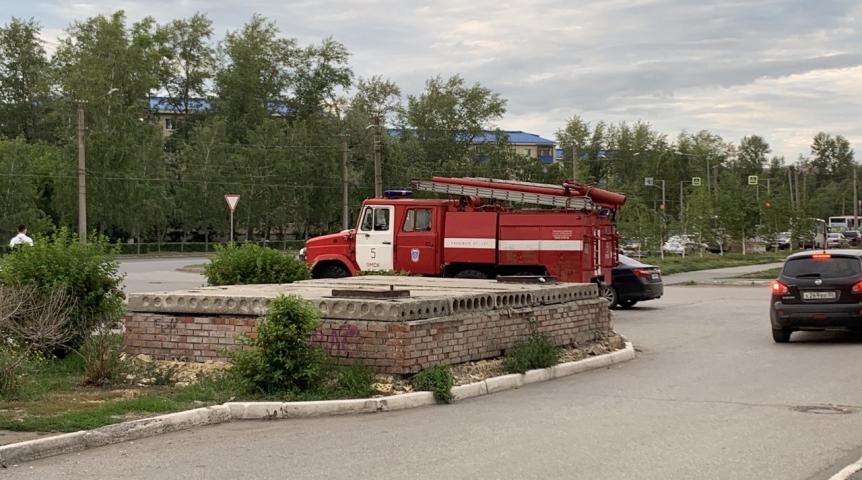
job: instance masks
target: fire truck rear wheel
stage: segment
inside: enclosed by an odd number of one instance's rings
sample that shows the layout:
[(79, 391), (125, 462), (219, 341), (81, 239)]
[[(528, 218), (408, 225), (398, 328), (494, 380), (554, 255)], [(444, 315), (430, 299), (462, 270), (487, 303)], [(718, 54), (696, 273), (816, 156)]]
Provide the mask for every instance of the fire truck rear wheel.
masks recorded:
[(618, 294), (616, 290), (613, 286), (603, 286), (601, 289), (601, 296), (607, 300), (610, 308), (615, 308), (618, 304)]
[(342, 266), (338, 265), (327, 265), (317, 270), (314, 276), (316, 278), (342, 278), (350, 276), (350, 274), (348, 270)]
[(487, 279), (488, 277), (487, 275), (479, 271), (475, 270), (464, 270), (455, 275), (455, 278), (470, 279)]

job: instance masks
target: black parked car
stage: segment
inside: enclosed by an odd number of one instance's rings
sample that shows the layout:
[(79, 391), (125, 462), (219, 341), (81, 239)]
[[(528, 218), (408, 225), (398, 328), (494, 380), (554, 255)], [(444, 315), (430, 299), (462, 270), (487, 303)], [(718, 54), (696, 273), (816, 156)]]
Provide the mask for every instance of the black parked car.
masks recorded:
[(625, 308), (630, 308), (640, 301), (650, 300), (660, 298), (663, 294), (663, 284), (659, 267), (642, 263), (625, 255), (619, 255), (619, 264), (612, 269), (611, 285), (603, 291), (603, 295), (608, 301), (612, 309), (618, 306)]
[(851, 250), (844, 249), (795, 253), (788, 257), (777, 280), (772, 283), (770, 314), (774, 342), (787, 343), (794, 331), (817, 331), (829, 329), (862, 329), (862, 250)]

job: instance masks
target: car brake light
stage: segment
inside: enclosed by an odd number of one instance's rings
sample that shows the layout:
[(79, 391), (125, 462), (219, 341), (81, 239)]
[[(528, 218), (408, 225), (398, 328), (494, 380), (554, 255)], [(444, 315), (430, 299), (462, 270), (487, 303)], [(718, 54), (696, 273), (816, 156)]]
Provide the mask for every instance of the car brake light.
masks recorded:
[(777, 281), (773, 281), (771, 285), (772, 290), (773, 294), (780, 295), (785, 295), (789, 293), (789, 289), (782, 283)]
[(828, 254), (815, 254), (811, 256), (813, 259), (818, 260), (830, 259), (832, 255)]
[(633, 273), (638, 277), (639, 277), (647, 279), (651, 279), (652, 277), (652, 272), (648, 271), (649, 270), (637, 269), (633, 269)]
[(862, 281), (861, 281), (857, 283), (851, 288), (851, 292), (854, 293), (862, 293)]

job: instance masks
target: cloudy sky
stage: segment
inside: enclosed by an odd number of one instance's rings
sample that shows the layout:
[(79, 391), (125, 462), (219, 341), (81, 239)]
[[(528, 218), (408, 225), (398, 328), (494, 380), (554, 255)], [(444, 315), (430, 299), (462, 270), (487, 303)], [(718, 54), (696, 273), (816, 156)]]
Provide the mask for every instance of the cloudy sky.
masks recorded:
[(844, 135), (862, 153), (862, 2), (819, 0), (756, 1), (674, 0), (539, 0), (525, 1), (489, 0), (242, 0), (109, 0), (36, 0), (24, 2), (0, 0), (4, 14), (40, 20), (47, 40), (54, 40), (71, 21), (123, 8), (132, 22), (150, 14), (161, 22), (205, 12), (212, 19), (219, 39), (225, 31), (238, 28), (256, 12), (276, 21), (284, 35), (309, 44), (331, 35), (353, 52), (352, 67), (359, 76), (384, 75), (397, 83), (405, 93), (418, 93), (429, 76), (460, 74), (472, 83), (477, 81), (508, 98), (508, 114), (497, 124), (502, 129), (527, 131), (550, 138), (574, 113), (591, 122), (646, 121), (673, 138), (683, 129), (693, 132), (705, 129), (734, 142), (751, 133), (764, 136), (777, 154), (794, 161), (799, 154), (809, 155), (811, 139), (819, 131)]

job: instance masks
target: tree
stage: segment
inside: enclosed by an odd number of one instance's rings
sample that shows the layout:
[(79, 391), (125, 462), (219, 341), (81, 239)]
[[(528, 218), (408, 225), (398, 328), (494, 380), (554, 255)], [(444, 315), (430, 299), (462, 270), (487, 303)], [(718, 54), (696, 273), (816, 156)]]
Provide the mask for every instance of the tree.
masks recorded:
[(745, 136), (741, 141), (737, 153), (735, 166), (743, 175), (756, 175), (763, 172), (763, 168), (767, 161), (767, 154), (771, 153), (771, 149), (769, 145), (763, 137), (756, 135)]
[[(197, 13), (190, 18), (173, 21), (159, 28), (165, 65), (163, 67), (160, 83), (161, 87), (167, 94), (167, 107), (176, 112), (182, 114), (182, 124), (191, 120), (190, 113), (200, 114), (203, 106), (201, 100), (208, 96), (215, 67), (215, 50), (211, 42), (213, 32), (212, 21), (203, 14)], [(188, 138), (190, 129), (183, 125), (179, 125), (172, 137)]]
[(48, 123), (55, 118), (49, 115), (55, 102), (51, 99), (50, 93), (51, 83), (48, 59), (39, 36), (42, 27), (34, 20), (21, 20), (13, 17), (10, 23), (0, 28), (0, 135), (11, 138), (22, 137), (29, 143), (41, 140), (53, 140), (54, 129)]
[[(152, 218), (164, 218), (167, 208), (167, 182), (164, 174), (163, 139), (159, 128), (143, 120), (149, 117), (150, 109), (147, 98), (159, 85), (163, 66), (160, 33), (151, 17), (127, 26), (124, 12), (119, 11), (107, 16), (100, 15), (72, 25), (62, 40), (53, 60), (61, 91), (68, 99), (86, 101), (86, 142), (88, 219), (97, 229), (121, 238), (139, 237), (150, 228)], [(69, 162), (58, 172), (66, 181), (57, 183), (58, 199), (63, 202), (63, 211), (74, 212), (77, 197), (73, 162)], [(69, 144), (68, 154), (73, 159), (75, 144)], [(69, 138), (75, 138), (70, 127)]]
[(336, 90), (349, 88), (351, 84), (353, 73), (348, 64), (349, 53), (345, 47), (330, 37), (325, 39), (318, 45), (311, 45), (302, 50), (297, 57), (297, 64), (292, 77), (293, 98), (289, 103), (292, 108), (294, 116), (302, 119), (320, 115), (322, 109), (326, 106), (332, 107), (338, 104)]
[(233, 189), (237, 188), (229, 167), (232, 148), (223, 142), (226, 132), (226, 121), (217, 117), (212, 117), (199, 125), (192, 131), (189, 143), (179, 153), (182, 169), (176, 191), (175, 201), (180, 225), (185, 233), (196, 231), (204, 236), (204, 241), (208, 243), (212, 235), (229, 231), (229, 222), (223, 196), (227, 194), (238, 193)]
[(813, 156), (811, 163), (818, 181), (826, 179), (830, 177), (837, 176), (845, 178), (849, 175), (852, 175), (852, 168), (854, 161), (854, 153), (845, 137), (838, 135), (834, 137), (824, 132), (820, 132), (814, 138), (811, 147), (811, 152)]
[(493, 122), (501, 118), (506, 110), (506, 101), (498, 94), (483, 86), (479, 82), (469, 87), (462, 77), (456, 75), (445, 81), (439, 76), (427, 80), (424, 92), (418, 95), (408, 95), (407, 104), (400, 118), (400, 122), (404, 128), (402, 132), (403, 136), (415, 135), (421, 142), (425, 159), (438, 167), (447, 166), (454, 171), (466, 160), (474, 160), (470, 152), (473, 147), (474, 140), (479, 139), (487, 131), (493, 130)]
[(41, 185), (40, 166), (52, 163), (52, 157), (57, 155), (56, 149), (43, 145), (27, 145), (22, 137), (12, 140), (0, 139), (0, 195), (3, 199), (0, 203), (0, 232), (11, 237), (19, 224), (24, 223), (32, 233), (46, 233), (50, 231), (50, 219), (46, 218), (41, 199)]
[(257, 14), (239, 30), (228, 32), (218, 48), (219, 66), (215, 76), (215, 112), (226, 120), (227, 136), (228, 141), (247, 143), (248, 132), (255, 129), (266, 119), (274, 115), (287, 115), (288, 93), (293, 77), (293, 69), (298, 63), (301, 52), (295, 39), (278, 38), (280, 31), (274, 23)]

